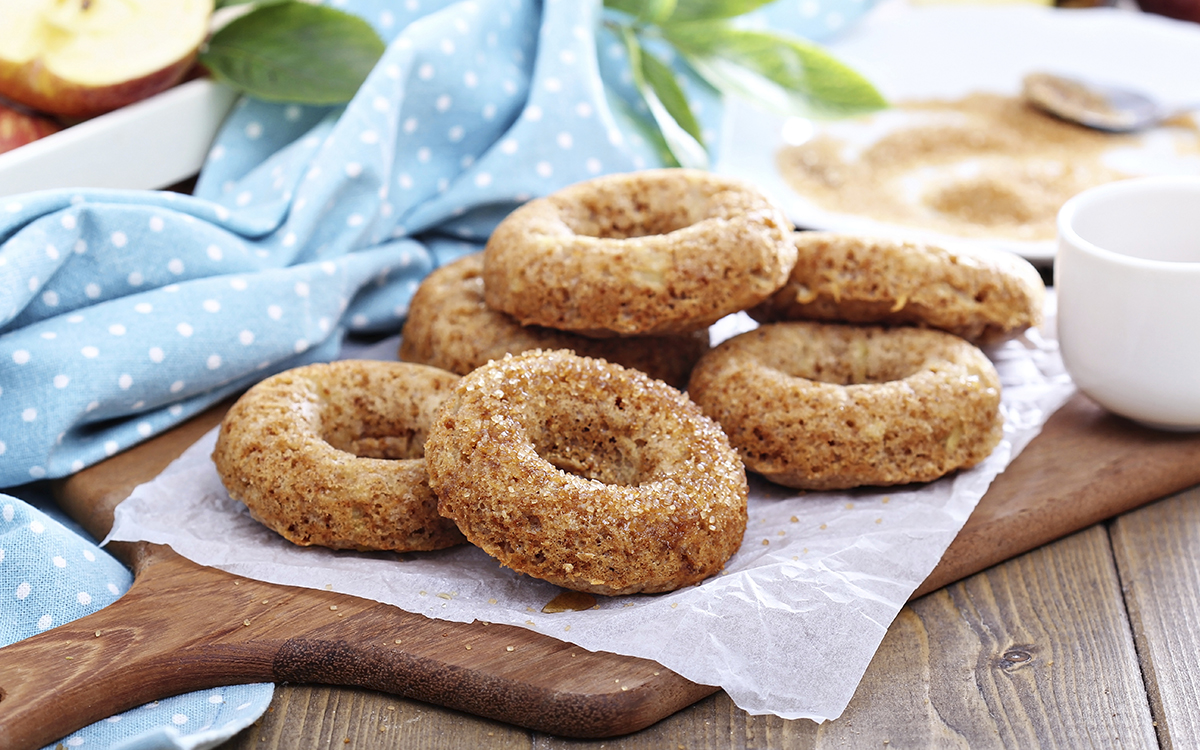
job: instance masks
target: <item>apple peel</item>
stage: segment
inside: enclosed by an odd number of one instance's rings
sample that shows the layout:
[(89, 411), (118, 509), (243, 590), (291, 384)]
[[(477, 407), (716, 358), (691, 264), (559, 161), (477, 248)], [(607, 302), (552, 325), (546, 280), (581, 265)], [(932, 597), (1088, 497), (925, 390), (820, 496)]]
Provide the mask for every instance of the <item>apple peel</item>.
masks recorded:
[(12, 108), (0, 103), (0, 153), (7, 152), (59, 131), (61, 127), (51, 119), (31, 114)]
[(86, 118), (116, 109), (164, 90), (178, 83), (189, 71), (209, 29), (214, 0), (6, 0), (4, 24), (0, 24), (0, 95), (39, 111), (72, 118)]

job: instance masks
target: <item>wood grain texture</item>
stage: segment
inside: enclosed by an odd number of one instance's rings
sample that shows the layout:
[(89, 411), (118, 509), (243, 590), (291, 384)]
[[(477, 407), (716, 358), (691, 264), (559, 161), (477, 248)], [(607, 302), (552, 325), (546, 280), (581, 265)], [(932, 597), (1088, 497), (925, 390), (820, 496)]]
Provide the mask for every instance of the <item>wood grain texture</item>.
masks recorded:
[[(973, 662), (944, 662), (933, 669), (931, 699), (947, 722), (970, 735), (970, 746), (1039, 747), (1115, 746), (1131, 748), (1156, 746), (1149, 709), (1108, 539), (1102, 526), (1097, 526), (1022, 556), (922, 600), (931, 641), (943, 647), (949, 633), (963, 634), (954, 613), (968, 626), (978, 647)], [(969, 667), (973, 680), (955, 680)], [(940, 607), (951, 607), (948, 612), (931, 611)]]
[(632, 733), (716, 690), (686, 680), (652, 661), (587, 651), (522, 628), (436, 621), (371, 601), (342, 594), (262, 583), (194, 564), (165, 547), (134, 545), (135, 586), (113, 605), (0, 650), (0, 749), (39, 747), (88, 724), (161, 697), (233, 683), (267, 681), (354, 685), (411, 697), (567, 736), (603, 736)]
[(1128, 610), (1158, 730), (1159, 742), (1163, 748), (1200, 748), (1200, 486), (1118, 518), (1111, 526), (1113, 549), (1118, 562)]
[[(338, 735), (326, 727), (343, 726), (348, 745), (363, 750), (457, 746), (543, 750), (623, 750), (768, 748), (790, 750), (856, 747), (901, 748), (1156, 747), (1151, 714), (1141, 682), (1117, 574), (1104, 526), (1095, 526), (910, 603), (894, 621), (843, 717), (824, 724), (750, 715), (736, 707), (724, 693), (716, 693), (635, 734), (602, 740), (580, 740), (530, 732), (397, 697), (358, 691), (343, 692), (300, 686), (280, 689), (272, 711), (256, 726), (227, 743), (221, 750), (278, 750), (291, 747), (336, 745)], [(394, 733), (398, 724), (412, 729)]]
[(398, 696), (354, 688), (334, 688), (326, 686), (279, 686), (269, 711), (254, 724), (221, 746), (222, 750), (261, 750), (265, 748), (408, 748), (428, 750), (444, 748), (488, 748), (492, 750), (528, 750), (534, 734), (527, 730), (446, 708)]

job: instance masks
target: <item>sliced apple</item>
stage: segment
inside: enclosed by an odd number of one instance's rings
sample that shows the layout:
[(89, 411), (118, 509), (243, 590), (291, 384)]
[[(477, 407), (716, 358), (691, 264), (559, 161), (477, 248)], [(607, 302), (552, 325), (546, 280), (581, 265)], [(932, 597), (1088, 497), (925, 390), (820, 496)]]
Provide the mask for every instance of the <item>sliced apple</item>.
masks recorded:
[(0, 95), (39, 111), (80, 119), (107, 112), (159, 92), (177, 83), (188, 71), (207, 33), (214, 0), (0, 0)]
[(0, 153), (7, 152), (59, 131), (61, 127), (51, 119), (34, 115), (12, 108), (0, 103)]

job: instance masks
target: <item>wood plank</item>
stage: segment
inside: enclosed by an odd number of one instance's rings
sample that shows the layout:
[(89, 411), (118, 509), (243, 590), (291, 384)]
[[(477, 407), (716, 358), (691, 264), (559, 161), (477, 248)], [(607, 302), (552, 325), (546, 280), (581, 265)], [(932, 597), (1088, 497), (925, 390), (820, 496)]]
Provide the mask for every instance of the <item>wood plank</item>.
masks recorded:
[(1112, 541), (1145, 680), (1162, 748), (1200, 747), (1200, 486), (1118, 518), (1111, 526)]
[[(928, 598), (928, 607), (952, 607), (938, 616), (923, 617), (939, 650), (947, 639), (942, 633), (963, 637), (954, 614), (969, 628), (978, 644), (972, 683), (964, 690), (954, 679), (963, 667), (954, 660), (946, 660), (934, 669), (935, 702), (947, 721), (962, 728), (983, 718), (977, 711), (959, 711), (982, 696), (995, 738), (990, 744), (1011, 747), (1096, 745), (1100, 746), (1153, 747), (1157, 744), (1108, 539), (1102, 526), (1096, 526), (945, 589), (944, 593)], [(988, 739), (979, 735), (970, 741), (973, 748)]]
[(262, 750), (266, 748), (407, 748), (411, 749), (462, 748), (486, 748), (498, 750), (528, 750), (532, 744), (532, 733), (517, 727), (415, 700), (368, 690), (319, 686), (279, 686), (268, 712), (254, 724), (221, 746), (221, 750)]
[(600, 741), (576, 740), (537, 733), (527, 735), (502, 723), (471, 719), (451, 711), (391, 697), (354, 692), (350, 706), (338, 705), (338, 716), (313, 719), (304, 710), (328, 711), (305, 702), (324, 688), (289, 688), (276, 702), (282, 709), (263, 718), (263, 729), (244, 733), (221, 750), (272, 750), (327, 742), (333, 735), (303, 729), (302, 723), (344, 722), (357, 728), (348, 745), (363, 750), (398, 746), (396, 739), (372, 724), (389, 705), (428, 722), (403, 747), (427, 747), (429, 739), (461, 732), (471, 746), (560, 750), (601, 747), (611, 750), (703, 749), (765, 747), (792, 750), (847, 747), (982, 748), (1091, 745), (1154, 749), (1157, 745), (1107, 533), (1097, 525), (910, 603), (893, 623), (846, 712), (838, 720), (822, 724), (751, 715), (737, 708), (723, 692), (710, 696), (635, 734)]

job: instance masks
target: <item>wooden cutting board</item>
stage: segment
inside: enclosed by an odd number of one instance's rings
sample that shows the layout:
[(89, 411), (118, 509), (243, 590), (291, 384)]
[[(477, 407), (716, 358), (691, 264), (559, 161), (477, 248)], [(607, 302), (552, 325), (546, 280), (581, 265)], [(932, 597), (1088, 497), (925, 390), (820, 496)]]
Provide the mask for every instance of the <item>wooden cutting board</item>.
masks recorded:
[[(341, 594), (262, 583), (196, 565), (164, 547), (139, 543), (111, 545), (112, 551), (132, 566), (136, 580), (128, 595), (101, 611), (0, 650), (0, 749), (38, 747), (104, 717), (168, 695), (238, 682), (265, 681), (352, 685), (392, 692), (562, 736), (601, 737), (637, 731), (718, 689), (695, 684), (651, 661), (584, 650), (525, 629), (480, 623), (462, 624), (432, 620), (385, 605)], [(1107, 414), (1083, 396), (1076, 396), (1050, 419), (1041, 433), (994, 483), (916, 597), (1037, 546), (1200, 482), (1200, 435), (1153, 432)], [(218, 421), (226, 405), (58, 484), (56, 490), (62, 508), (100, 539), (112, 525), (113, 509), (137, 484), (150, 479)]]

